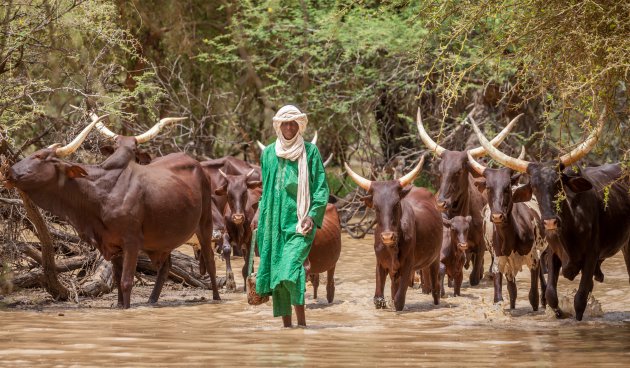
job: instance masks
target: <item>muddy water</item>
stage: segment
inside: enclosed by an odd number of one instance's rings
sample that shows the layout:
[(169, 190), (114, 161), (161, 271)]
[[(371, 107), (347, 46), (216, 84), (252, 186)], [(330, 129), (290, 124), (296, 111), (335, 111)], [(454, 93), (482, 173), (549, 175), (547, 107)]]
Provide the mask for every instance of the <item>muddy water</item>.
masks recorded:
[[(273, 319), (270, 304), (256, 307), (248, 306), (242, 293), (222, 293), (223, 302), (197, 301), (200, 294), (210, 298), (210, 292), (196, 292), (172, 286), (166, 288), (158, 308), (145, 304), (150, 287), (137, 286), (134, 290), (134, 309), (123, 311), (110, 308), (116, 299), (113, 293), (93, 301), (85, 300), (78, 303), (53, 303), (25, 309), (7, 308), (0, 310), (0, 366), (56, 365), (61, 366), (160, 366), (255, 365), (259, 366), (368, 365), (402, 365), (459, 366), (467, 362), (476, 365), (561, 366), (585, 363), (616, 366), (630, 361), (630, 287), (621, 254), (604, 263), (605, 284), (596, 283), (591, 316), (579, 323), (571, 319), (559, 320), (544, 311), (532, 312), (527, 300), (528, 270), (519, 274), (517, 308), (511, 312), (506, 305), (493, 305), (491, 283), (485, 280), (480, 287), (468, 288), (465, 280), (461, 297), (447, 297), (438, 308), (432, 305), (430, 296), (421, 294), (418, 290), (409, 289), (405, 311), (375, 310), (372, 303), (375, 261), (371, 238), (358, 241), (344, 237), (342, 255), (337, 268), (335, 301), (330, 306), (325, 300), (325, 278), (323, 274), (318, 300), (313, 300), (310, 284), (307, 291), (307, 329), (282, 329), (280, 319)], [(568, 295), (579, 283), (560, 280), (560, 291)], [(241, 268), (242, 261), (234, 260), (234, 270)], [(242, 277), (236, 276), (237, 284), (242, 287)]]

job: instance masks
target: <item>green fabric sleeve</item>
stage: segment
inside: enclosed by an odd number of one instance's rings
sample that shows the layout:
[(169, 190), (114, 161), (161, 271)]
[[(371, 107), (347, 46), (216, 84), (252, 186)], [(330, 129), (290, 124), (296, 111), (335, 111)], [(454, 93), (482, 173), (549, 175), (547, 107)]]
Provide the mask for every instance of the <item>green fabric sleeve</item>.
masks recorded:
[(311, 201), (308, 216), (312, 218), (317, 228), (321, 228), (329, 197), (329, 187), (326, 179), (326, 175), (321, 156), (317, 147), (309, 143), (306, 143), (310, 146), (309, 165), (309, 190), (311, 194)]

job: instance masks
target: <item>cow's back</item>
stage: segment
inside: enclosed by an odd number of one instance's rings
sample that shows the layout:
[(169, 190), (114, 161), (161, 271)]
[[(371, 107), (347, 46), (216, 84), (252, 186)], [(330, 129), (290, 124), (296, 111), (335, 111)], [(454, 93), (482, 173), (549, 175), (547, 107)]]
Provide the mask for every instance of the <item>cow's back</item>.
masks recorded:
[(335, 206), (329, 203), (326, 208), (326, 210), (321, 228), (316, 230), (315, 237), (308, 257), (311, 265), (310, 273), (322, 273), (334, 267), (339, 258), (341, 249), (341, 226), (337, 210)]
[(442, 234), (443, 228), (441, 215), (437, 207), (435, 196), (431, 192), (424, 188), (413, 187), (410, 192), (403, 200), (407, 204), (411, 206), (413, 211), (415, 226), (415, 235), (414, 262), (416, 268), (422, 268), (426, 267), (436, 260), (439, 260), (442, 243)]

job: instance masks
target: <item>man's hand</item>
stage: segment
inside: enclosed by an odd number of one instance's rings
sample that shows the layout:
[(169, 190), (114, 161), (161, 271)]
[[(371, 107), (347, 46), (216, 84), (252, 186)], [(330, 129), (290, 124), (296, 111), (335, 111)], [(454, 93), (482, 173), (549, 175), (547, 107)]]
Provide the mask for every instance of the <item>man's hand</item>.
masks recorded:
[(306, 235), (310, 233), (313, 229), (314, 225), (314, 222), (312, 218), (310, 217), (306, 217), (302, 222), (302, 226), (304, 230), (304, 235)]

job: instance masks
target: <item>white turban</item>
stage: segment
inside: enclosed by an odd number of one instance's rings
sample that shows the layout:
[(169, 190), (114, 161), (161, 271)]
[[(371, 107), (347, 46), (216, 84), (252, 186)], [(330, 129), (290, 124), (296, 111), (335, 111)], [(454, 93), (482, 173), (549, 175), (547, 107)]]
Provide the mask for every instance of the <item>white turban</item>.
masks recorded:
[[(303, 221), (307, 216), (310, 205), (309, 177), (306, 152), (302, 135), (306, 128), (308, 121), (306, 114), (302, 113), (298, 108), (292, 105), (286, 105), (279, 110), (273, 118), (273, 126), (277, 136), (275, 151), (277, 156), (292, 161), (298, 161), (298, 181), (297, 204), (297, 215), (298, 219), (296, 229), (299, 234), (306, 235), (302, 226)], [(297, 135), (289, 140), (285, 139), (280, 129), (281, 123), (295, 121), (299, 127), (299, 131)]]

